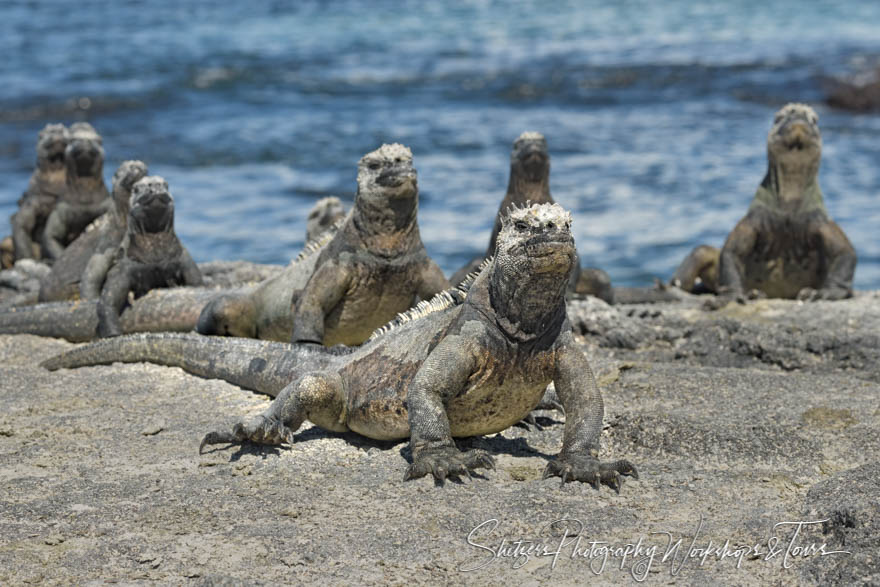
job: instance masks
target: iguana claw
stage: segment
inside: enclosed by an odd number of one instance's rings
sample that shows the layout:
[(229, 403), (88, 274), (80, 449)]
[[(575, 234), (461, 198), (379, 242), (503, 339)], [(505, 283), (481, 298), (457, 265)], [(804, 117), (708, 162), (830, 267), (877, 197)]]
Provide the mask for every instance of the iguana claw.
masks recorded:
[(561, 486), (570, 481), (578, 481), (587, 482), (597, 490), (601, 484), (606, 484), (618, 493), (622, 484), (622, 476), (630, 476), (638, 480), (638, 474), (636, 468), (629, 461), (621, 460), (610, 463), (603, 463), (592, 457), (573, 456), (561, 457), (547, 463), (541, 479), (546, 479), (552, 476), (561, 476)]
[(261, 415), (246, 422), (242, 421), (235, 424), (231, 432), (221, 432), (215, 431), (207, 433), (201, 442), (199, 450), (201, 454), (205, 445), (212, 444), (242, 443), (247, 441), (259, 444), (276, 445), (284, 443), (293, 444), (293, 431), (278, 420)]
[(460, 451), (453, 447), (443, 447), (434, 449), (425, 449), (414, 460), (413, 464), (408, 467), (404, 477), (404, 481), (419, 478), (431, 473), (435, 479), (442, 484), (447, 477), (458, 478), (463, 475), (471, 478), (471, 469), (483, 468), (495, 470), (494, 458), (483, 450), (475, 449), (464, 452)]

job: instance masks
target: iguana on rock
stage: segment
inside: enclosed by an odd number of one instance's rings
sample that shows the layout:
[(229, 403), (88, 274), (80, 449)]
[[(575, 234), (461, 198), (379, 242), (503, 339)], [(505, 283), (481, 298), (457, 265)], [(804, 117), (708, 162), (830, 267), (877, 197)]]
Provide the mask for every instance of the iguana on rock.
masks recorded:
[(83, 288), (92, 288), (101, 292), (97, 307), (98, 322), (97, 333), (99, 337), (116, 336), (123, 334), (120, 316), (131, 294), (135, 299), (153, 289), (188, 285), (197, 286), (202, 285), (202, 277), (197, 266), (179, 240), (174, 230), (174, 210), (173, 199), (163, 178), (156, 176), (147, 176), (137, 181), (133, 186), (126, 235), (109, 262), (109, 267), (89, 268), (83, 277)]
[[(100, 217), (62, 252), (49, 275), (41, 281), (38, 301), (43, 302), (79, 299), (96, 299), (100, 294), (100, 286), (112, 259), (113, 254), (125, 236), (133, 185), (147, 175), (147, 167), (142, 161), (125, 161), (118, 168), (113, 178), (112, 187), (113, 208)], [(86, 280), (85, 285), (91, 283), (99, 287), (81, 287), (83, 283), (82, 278), (86, 271), (92, 276), (92, 280)]]
[(39, 247), (46, 222), (53, 209), (66, 190), (66, 176), (65, 153), (70, 136), (67, 128), (61, 124), (48, 124), (39, 133), (36, 147), (37, 155), (36, 167), (31, 177), (27, 188), (18, 203), (19, 209), (11, 218), (14, 259), (5, 258), (3, 268), (9, 268), (13, 260), (41, 258)]
[(792, 103), (777, 111), (767, 140), (768, 170), (745, 217), (733, 228), (720, 252), (705, 245), (698, 247), (686, 258), (673, 277), (673, 283), (690, 292), (701, 288), (721, 295), (721, 299), (763, 296), (807, 300), (823, 299), (836, 300), (851, 296), (857, 254), (843, 231), (828, 215), (817, 179), (822, 147), (817, 114), (808, 105)]
[(42, 254), (45, 259), (54, 260), (59, 258), (65, 247), (78, 237), (91, 222), (112, 208), (112, 204), (103, 179), (104, 152), (100, 135), (87, 123), (76, 123), (70, 127), (70, 138), (65, 151), (66, 183), (63, 195), (47, 218), (42, 237)]
[(464, 475), (477, 468), (494, 468), (493, 458), (483, 450), (458, 451), (452, 438), (496, 433), (520, 421), (540, 400), (551, 380), (566, 412), (562, 451), (547, 465), (543, 475), (619, 487), (622, 475), (637, 476), (635, 467), (625, 460), (602, 464), (598, 458), (604, 408), (602, 399), (585, 356), (574, 340), (566, 314), (565, 292), (576, 257), (568, 213), (557, 205), (544, 204), (510, 210), (500, 231), (495, 256), (465, 293), (452, 289), (415, 309), (359, 348), (338, 356), (297, 345), (283, 347), (236, 339), (223, 345), (192, 335), (138, 335), (93, 344), (68, 351), (42, 364), (51, 369), (143, 360), (177, 366), (206, 377), (218, 377), (277, 396), (262, 416), (236, 424), (231, 431), (207, 433), (201, 445), (249, 441), (270, 444), (288, 442), (306, 419), (332, 432), (353, 431), (373, 439), (394, 440), (410, 437), (413, 461), (404, 479), (433, 475), (437, 480)]
[(399, 144), (385, 145), (361, 158), (358, 168), (358, 189), (352, 210), (327, 244), (311, 246), (315, 250), (289, 266), (281, 275), (260, 284), (244, 295), (224, 295), (207, 305), (197, 325), (198, 332), (282, 341), (308, 342), (330, 346), (337, 344), (354, 345), (362, 343), (376, 328), (412, 306), (416, 297), (427, 299), (449, 286), (438, 266), (429, 258), (421, 240), (417, 221), (418, 201), (417, 177), (410, 150)]

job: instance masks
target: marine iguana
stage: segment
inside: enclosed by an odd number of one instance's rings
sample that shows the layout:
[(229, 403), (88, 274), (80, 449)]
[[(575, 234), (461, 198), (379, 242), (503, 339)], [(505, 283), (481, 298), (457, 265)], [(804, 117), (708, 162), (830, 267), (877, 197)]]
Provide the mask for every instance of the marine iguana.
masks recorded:
[(11, 267), (12, 261), (20, 259), (41, 259), (39, 247), (46, 222), (53, 209), (66, 190), (66, 176), (65, 153), (70, 136), (67, 128), (62, 124), (48, 124), (38, 134), (36, 149), (37, 155), (36, 167), (29, 181), (28, 187), (18, 202), (19, 209), (11, 218), (14, 259), (5, 254), (4, 268)]
[(145, 361), (177, 366), (202, 376), (219, 378), (277, 396), (263, 415), (236, 424), (231, 431), (208, 432), (201, 445), (250, 441), (267, 444), (292, 443), (294, 433), (306, 419), (327, 430), (341, 432), (350, 430), (373, 439), (396, 440), (410, 437), (413, 461), (406, 471), (405, 480), (432, 474), (436, 480), (467, 475), (475, 468), (494, 468), (494, 459), (484, 450), (458, 451), (452, 438), (496, 433), (523, 419), (540, 400), (552, 380), (566, 413), (562, 451), (545, 467), (544, 478), (558, 474), (563, 482), (574, 480), (606, 484), (619, 490), (622, 474), (637, 477), (636, 468), (626, 460), (603, 463), (597, 459), (604, 410), (602, 398), (584, 354), (576, 344), (566, 315), (565, 292), (576, 257), (569, 216), (559, 205), (544, 204), (512, 209), (504, 220), (497, 241), (496, 256), (476, 278), (466, 293), (450, 289), (406, 314), (356, 350), (337, 355), (325, 350), (237, 339), (221, 342), (192, 335), (171, 334), (135, 335), (73, 349), (42, 363), (50, 370), (88, 365)]
[(672, 281), (687, 291), (697, 291), (697, 285), (720, 295), (717, 305), (733, 298), (762, 296), (806, 300), (846, 298), (852, 296), (852, 281), (857, 259), (855, 251), (845, 234), (827, 213), (817, 178), (822, 146), (817, 113), (805, 104), (789, 103), (777, 112), (767, 140), (768, 170), (746, 214), (729, 235), (721, 251), (704, 245), (696, 248), (676, 271)]
[(354, 345), (362, 343), (376, 328), (412, 306), (415, 298), (427, 299), (449, 286), (439, 267), (429, 258), (421, 240), (417, 221), (418, 201), (417, 177), (410, 150), (401, 144), (384, 145), (363, 157), (358, 164), (358, 189), (352, 210), (327, 244), (312, 244), (313, 253), (291, 264), (281, 275), (260, 284), (244, 295), (224, 295), (208, 304), (198, 320), (197, 331), (203, 334), (227, 335), (281, 341), (308, 342), (330, 346), (337, 344)]
[(147, 176), (137, 181), (133, 186), (126, 232), (123, 241), (116, 250), (106, 274), (102, 271), (86, 272), (83, 279), (83, 288), (100, 289), (101, 293), (97, 306), (98, 325), (96, 331), (99, 337), (117, 336), (123, 333), (120, 317), (131, 293), (135, 299), (154, 289), (181, 285), (198, 286), (202, 284), (202, 277), (197, 266), (179, 240), (174, 230), (174, 209), (173, 200), (165, 180), (158, 176)]
[(72, 242), (94, 220), (112, 208), (112, 202), (103, 180), (103, 170), (104, 154), (101, 138), (90, 124), (81, 122), (71, 125), (69, 142), (65, 150), (66, 182), (64, 194), (47, 218), (41, 244), (43, 258), (50, 260), (58, 259), (66, 246)]
[(345, 213), (343, 205), (339, 198), (334, 196), (330, 196), (318, 200), (307, 215), (306, 242), (316, 241), (321, 234), (330, 229), (339, 221), (345, 217)]
[[(125, 235), (133, 185), (147, 175), (147, 167), (142, 161), (123, 161), (113, 176), (112, 189), (113, 209), (105, 213), (63, 251), (47, 277), (41, 281), (38, 300), (42, 302), (70, 300), (79, 298), (94, 299), (100, 295), (100, 287), (80, 287), (89, 284), (100, 286), (112, 259), (113, 254)], [(82, 281), (85, 272), (90, 273), (90, 278)]]

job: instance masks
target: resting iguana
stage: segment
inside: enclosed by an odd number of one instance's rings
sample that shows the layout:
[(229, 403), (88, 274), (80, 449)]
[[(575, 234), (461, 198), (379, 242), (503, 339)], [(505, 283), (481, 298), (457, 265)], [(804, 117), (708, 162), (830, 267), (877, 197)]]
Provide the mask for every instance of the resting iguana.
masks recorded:
[[(36, 167), (31, 177), (27, 188), (18, 203), (19, 209), (11, 218), (14, 253), (14, 260), (41, 258), (39, 247), (46, 221), (57, 203), (66, 190), (66, 176), (65, 153), (70, 136), (67, 128), (61, 124), (48, 124), (39, 133), (36, 147), (37, 155)], [(12, 259), (7, 258), (3, 267), (10, 267)]]
[(566, 412), (562, 451), (547, 465), (543, 475), (619, 487), (621, 475), (638, 475), (628, 460), (604, 464), (597, 459), (604, 407), (586, 357), (575, 342), (566, 314), (565, 292), (576, 257), (568, 213), (557, 205), (546, 204), (514, 209), (505, 218), (497, 242), (496, 255), (478, 275), (466, 293), (452, 289), (413, 310), (359, 348), (343, 354), (309, 348), (235, 339), (223, 344), (188, 334), (137, 335), (76, 348), (43, 363), (49, 369), (145, 360), (180, 367), (205, 377), (217, 377), (278, 396), (262, 416), (236, 424), (231, 432), (208, 432), (201, 445), (245, 441), (275, 444), (292, 441), (292, 435), (306, 419), (329, 431), (353, 431), (373, 439), (394, 440), (410, 437), (413, 463), (407, 470), (405, 480), (432, 474), (438, 480), (466, 474), (479, 467), (494, 468), (493, 458), (483, 450), (458, 451), (452, 438), (495, 433), (517, 423), (538, 404), (551, 380)]
[(156, 176), (147, 176), (137, 181), (133, 186), (126, 232), (124, 238), (106, 267), (95, 268), (84, 275), (83, 286), (101, 291), (97, 306), (98, 324), (96, 333), (101, 337), (122, 335), (120, 316), (131, 294), (136, 300), (152, 289), (188, 285), (197, 286), (202, 284), (201, 273), (187, 251), (180, 242), (174, 230), (174, 210), (173, 199), (163, 178)]
[(313, 246), (317, 251), (292, 264), (279, 276), (262, 283), (244, 295), (225, 295), (208, 304), (199, 319), (197, 330), (203, 334), (228, 335), (282, 341), (309, 342), (331, 346), (337, 344), (356, 345), (362, 343), (374, 329), (411, 307), (416, 297), (426, 299), (448, 287), (448, 283), (437, 265), (428, 257), (421, 240), (417, 221), (418, 203), (417, 177), (410, 150), (400, 144), (385, 145), (361, 158), (358, 168), (358, 189), (352, 210), (327, 243)]
[(310, 211), (307, 217), (306, 238), (306, 243), (320, 239), (321, 234), (332, 228), (336, 223), (345, 218), (345, 213), (343, 205), (339, 198), (334, 196), (330, 196), (319, 199), (315, 204)]
[(852, 283), (856, 262), (856, 253), (843, 231), (828, 215), (817, 179), (822, 146), (817, 113), (807, 105), (790, 103), (777, 112), (767, 140), (768, 169), (746, 215), (733, 229), (720, 252), (705, 245), (698, 247), (686, 258), (673, 277), (673, 283), (688, 291), (706, 290), (726, 298), (747, 295), (809, 300), (820, 299), (843, 299), (852, 295)]
[(47, 218), (41, 244), (43, 258), (50, 260), (58, 259), (66, 246), (78, 237), (91, 222), (112, 208), (112, 203), (104, 183), (103, 174), (104, 153), (101, 138), (90, 124), (81, 122), (71, 125), (69, 141), (65, 151), (66, 177), (65, 191)]
[(96, 299), (100, 294), (100, 287), (84, 288), (82, 280), (84, 272), (88, 271), (93, 276), (101, 272), (101, 283), (113, 254), (125, 235), (133, 185), (147, 175), (147, 167), (142, 161), (125, 161), (118, 168), (113, 177), (112, 188), (113, 209), (107, 212), (98, 219), (62, 252), (49, 275), (40, 282), (39, 302), (58, 301), (81, 298), (86, 299)]

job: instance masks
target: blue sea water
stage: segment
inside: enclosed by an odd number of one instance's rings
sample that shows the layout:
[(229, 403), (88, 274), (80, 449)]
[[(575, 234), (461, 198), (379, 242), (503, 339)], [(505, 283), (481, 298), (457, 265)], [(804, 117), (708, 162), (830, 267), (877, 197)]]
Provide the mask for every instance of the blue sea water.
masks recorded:
[(285, 264), (302, 246), (305, 214), (317, 198), (334, 194), (351, 203), (358, 157), (387, 141), (411, 146), (419, 173), (421, 229), (428, 251), (448, 274), (486, 247), (494, 215), (506, 188), (511, 142), (525, 129), (545, 133), (552, 156), (551, 190), (556, 200), (573, 211), (575, 234), (583, 264), (604, 267), (618, 285), (648, 284), (655, 275), (668, 278), (689, 249), (702, 242), (719, 246), (745, 210), (766, 169), (765, 139), (775, 110), (790, 100), (816, 105), (825, 144), (820, 180), (831, 213), (859, 251), (856, 288), (880, 289), (880, 116), (832, 111), (821, 102), (829, 77), (863, 68), (880, 54), (880, 3), (873, 1), (692, 2), (687, 0), (599, 2), (394, 2), (354, 1), (226, 3), (217, 1), (55, 1), (0, 3), (0, 149), (0, 218), (10, 216), (33, 168), (35, 137), (45, 123), (89, 120), (105, 138), (107, 180), (121, 160), (139, 158), (168, 180), (177, 203), (177, 231), (197, 260), (234, 259)]

